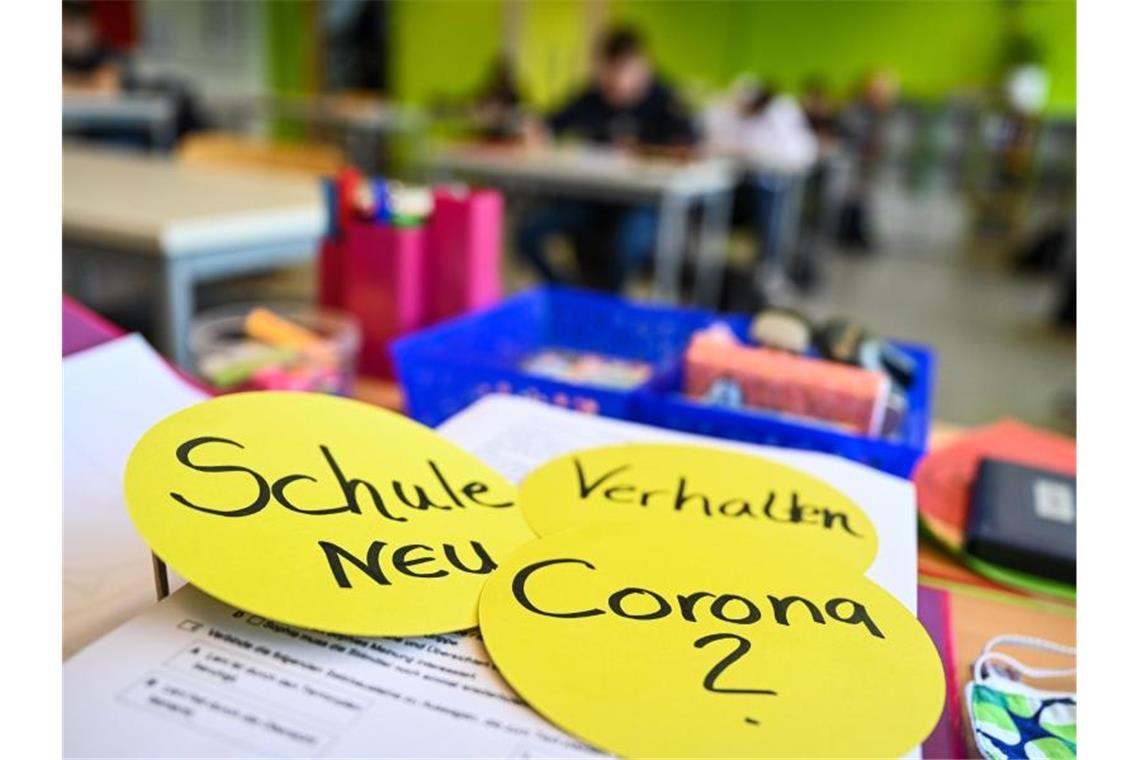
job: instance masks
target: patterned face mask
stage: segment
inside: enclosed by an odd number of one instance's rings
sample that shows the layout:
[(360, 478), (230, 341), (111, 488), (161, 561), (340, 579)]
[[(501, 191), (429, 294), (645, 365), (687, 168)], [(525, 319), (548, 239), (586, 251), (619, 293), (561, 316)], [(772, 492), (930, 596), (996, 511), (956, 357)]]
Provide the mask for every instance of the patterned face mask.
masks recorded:
[(1045, 679), (1076, 676), (1076, 669), (1042, 669), (1029, 667), (1009, 655), (993, 650), (1002, 645), (1047, 651), (1075, 657), (1076, 649), (1043, 640), (1019, 636), (999, 636), (989, 641), (974, 664), (974, 680), (967, 684), (965, 691), (971, 725), (978, 750), (987, 760), (1004, 760), (1008, 758), (1059, 760), (1076, 757), (1076, 694), (1041, 690), (1023, 683), (1022, 678)]

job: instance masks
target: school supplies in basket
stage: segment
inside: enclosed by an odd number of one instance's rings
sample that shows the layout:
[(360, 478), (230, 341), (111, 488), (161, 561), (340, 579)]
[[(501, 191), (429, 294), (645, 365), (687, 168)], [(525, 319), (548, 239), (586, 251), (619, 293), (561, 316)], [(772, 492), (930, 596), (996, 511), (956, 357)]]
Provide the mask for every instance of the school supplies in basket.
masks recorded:
[[(752, 315), (722, 314), (696, 309), (636, 303), (622, 298), (561, 286), (547, 286), (520, 293), (499, 304), (399, 338), (392, 348), (409, 415), (428, 424), (436, 424), (488, 393), (512, 393), (583, 411), (721, 438), (833, 453), (906, 478), (926, 447), (936, 362), (934, 353), (929, 347), (892, 341), (892, 345), (914, 361), (913, 382), (900, 390), (907, 404), (893, 412), (897, 421), (890, 437), (872, 437), (760, 409), (712, 405), (685, 395), (684, 350), (693, 334), (720, 320), (743, 342), (746, 338)], [(652, 368), (649, 379), (634, 389), (606, 388), (536, 375), (520, 367), (526, 358), (546, 349), (566, 349), (649, 363)]]
[(229, 392), (240, 390), (299, 390), (347, 395), (351, 390), (355, 375), (360, 336), (356, 321), (348, 315), (303, 306), (247, 307), (240, 306), (221, 309), (206, 313), (195, 320), (190, 339), (197, 374), (216, 389)]
[(740, 342), (727, 327), (714, 326), (692, 336), (685, 353), (685, 391), (687, 395), (714, 403), (725, 403), (728, 389), (736, 391), (738, 396), (728, 405), (757, 407), (777, 411), (803, 419), (831, 423), (844, 429), (867, 435), (881, 435), (890, 385), (886, 375), (839, 363), (801, 356), (771, 348), (747, 345)]
[(597, 387), (619, 389), (633, 389), (644, 383), (651, 376), (652, 366), (645, 361), (629, 360), (597, 353), (554, 348), (538, 351), (519, 364), (524, 371), (533, 375), (578, 384)]

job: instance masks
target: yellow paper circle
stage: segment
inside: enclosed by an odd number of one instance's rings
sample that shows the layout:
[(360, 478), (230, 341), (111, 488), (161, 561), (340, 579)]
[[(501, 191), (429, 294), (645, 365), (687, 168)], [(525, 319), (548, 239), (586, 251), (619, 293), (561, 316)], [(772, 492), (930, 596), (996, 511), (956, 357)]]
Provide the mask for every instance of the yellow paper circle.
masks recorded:
[(533, 530), (541, 536), (598, 523), (620, 520), (686, 520), (701, 524), (726, 523), (742, 529), (760, 528), (812, 555), (830, 549), (859, 572), (871, 567), (878, 549), (874, 524), (852, 500), (825, 482), (795, 468), (753, 455), (699, 446), (663, 444), (632, 444), (586, 449), (550, 461), (530, 473), (520, 485), (519, 495), (524, 515)]
[(194, 585), (227, 603), (289, 624), (354, 635), (424, 635), (474, 627), (478, 594), (493, 565), (533, 536), (521, 515), (514, 486), (481, 462), (417, 422), (360, 402), (318, 394), (264, 392), (228, 395), (206, 401), (163, 419), (140, 439), (128, 460), (125, 478), (126, 502), (136, 527), (155, 553)]
[(487, 582), (480, 600), (480, 628), (491, 657), (507, 681), (531, 706), (565, 730), (606, 751), (629, 757), (897, 757), (917, 746), (933, 729), (941, 710), (946, 685), (938, 653), (918, 620), (882, 588), (830, 557), (806, 557), (788, 550), (775, 534), (715, 526), (695, 530), (690, 526), (659, 521), (595, 526), (536, 539), (511, 556)]

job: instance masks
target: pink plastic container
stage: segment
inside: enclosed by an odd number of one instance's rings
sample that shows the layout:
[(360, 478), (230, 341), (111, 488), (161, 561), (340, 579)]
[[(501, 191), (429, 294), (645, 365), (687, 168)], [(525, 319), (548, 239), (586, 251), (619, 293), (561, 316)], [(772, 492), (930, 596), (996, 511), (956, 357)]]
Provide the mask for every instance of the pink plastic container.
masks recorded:
[(393, 378), (393, 369), (388, 345), (394, 338), (424, 326), (427, 313), (425, 274), (425, 230), (420, 227), (397, 227), (360, 220), (350, 220), (342, 240), (343, 272), (342, 288), (345, 309), (359, 320), (362, 338), (359, 368), (361, 374), (385, 378)]
[(503, 199), (496, 190), (440, 187), (434, 190), (434, 209), (426, 226), (425, 267), (430, 287), (426, 295), (426, 316), (429, 324), (462, 314), (498, 302), (501, 297), (501, 282), (500, 267), (502, 244)]

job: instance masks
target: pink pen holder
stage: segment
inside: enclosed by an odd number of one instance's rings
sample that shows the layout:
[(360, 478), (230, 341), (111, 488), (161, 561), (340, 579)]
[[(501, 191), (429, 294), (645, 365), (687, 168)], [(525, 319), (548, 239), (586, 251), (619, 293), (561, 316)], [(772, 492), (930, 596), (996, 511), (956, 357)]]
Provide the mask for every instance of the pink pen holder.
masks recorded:
[(340, 241), (343, 270), (341, 283), (345, 309), (356, 317), (360, 324), (362, 337), (359, 370), (361, 374), (385, 378), (394, 377), (388, 345), (394, 338), (423, 326), (426, 319), (424, 229), (417, 227), (398, 227), (361, 220), (350, 220)]
[(496, 303), (501, 299), (502, 196), (494, 190), (441, 187), (433, 192), (433, 209), (422, 227), (404, 227), (362, 218), (350, 213), (338, 213), (336, 231), (322, 242), (318, 267), (318, 301), (322, 306), (352, 313), (361, 325), (362, 340), (359, 373), (384, 378), (394, 377), (388, 343), (409, 332)]
[(345, 289), (346, 245), (343, 237), (327, 237), (321, 242), (317, 270), (317, 293), (318, 303), (323, 307), (341, 310), (346, 308)]
[(445, 186), (434, 189), (434, 209), (426, 226), (425, 269), (431, 284), (430, 292), (425, 294), (428, 323), (434, 323), (495, 303), (501, 299), (501, 265), (503, 202), (500, 192), (488, 189), (470, 189)]

